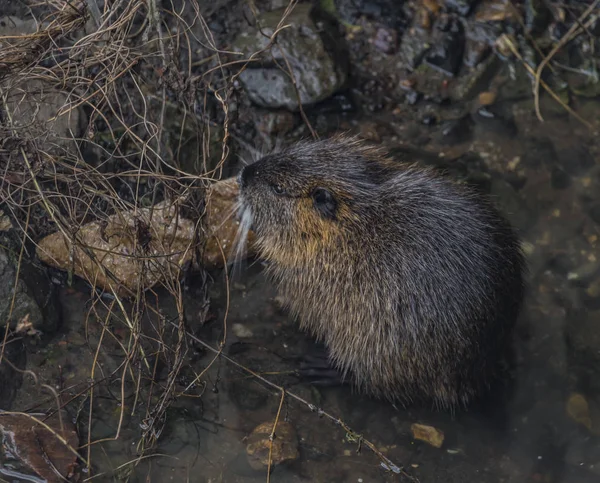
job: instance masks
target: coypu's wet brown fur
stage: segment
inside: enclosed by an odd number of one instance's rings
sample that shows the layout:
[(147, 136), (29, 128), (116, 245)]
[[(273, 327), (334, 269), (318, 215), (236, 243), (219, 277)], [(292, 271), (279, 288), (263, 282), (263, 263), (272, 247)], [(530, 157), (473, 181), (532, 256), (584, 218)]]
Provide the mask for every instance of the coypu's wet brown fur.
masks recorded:
[(299, 144), (247, 166), (240, 174), (242, 221), (252, 223), (261, 255), (270, 262), (268, 272), (301, 325), (327, 344), (332, 362), (361, 391), (404, 404), (425, 399), (447, 408), (468, 404), (486, 386), (519, 311), (523, 294), (524, 262), (518, 239), (509, 225), (488, 202), (465, 187), (424, 169), (406, 167), (352, 138), (338, 137), (328, 140)]

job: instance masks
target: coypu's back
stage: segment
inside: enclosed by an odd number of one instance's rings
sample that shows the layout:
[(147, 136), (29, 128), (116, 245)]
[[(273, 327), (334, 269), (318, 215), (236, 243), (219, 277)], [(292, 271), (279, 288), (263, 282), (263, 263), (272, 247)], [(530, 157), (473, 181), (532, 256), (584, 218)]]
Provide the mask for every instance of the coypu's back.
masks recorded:
[(344, 374), (349, 374), (359, 390), (405, 404), (415, 399), (428, 399), (442, 406), (465, 405), (485, 387), (519, 311), (523, 295), (524, 262), (518, 239), (510, 226), (488, 201), (466, 188), (425, 169), (408, 168), (353, 140), (341, 137), (314, 143), (303, 143), (249, 165), (240, 173), (241, 202), (245, 220), (251, 220), (262, 255), (270, 262), (269, 269), (294, 316), (329, 347), (331, 359)]

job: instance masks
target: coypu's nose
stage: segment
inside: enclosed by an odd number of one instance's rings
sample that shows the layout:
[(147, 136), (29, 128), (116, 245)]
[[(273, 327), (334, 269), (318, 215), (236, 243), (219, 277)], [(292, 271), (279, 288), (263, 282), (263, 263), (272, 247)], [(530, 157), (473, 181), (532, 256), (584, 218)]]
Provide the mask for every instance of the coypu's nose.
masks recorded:
[(255, 176), (256, 172), (256, 167), (252, 164), (245, 167), (244, 167), (239, 176), (239, 180), (238, 181), (240, 185), (242, 188), (247, 186), (248, 182)]

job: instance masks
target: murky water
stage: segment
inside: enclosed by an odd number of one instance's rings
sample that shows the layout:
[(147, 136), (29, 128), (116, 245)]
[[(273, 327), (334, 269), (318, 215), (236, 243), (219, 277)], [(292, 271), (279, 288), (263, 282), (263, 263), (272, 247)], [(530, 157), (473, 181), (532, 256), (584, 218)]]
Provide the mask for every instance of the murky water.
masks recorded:
[[(248, 261), (227, 288), (223, 272), (212, 273), (211, 295), (214, 320), (200, 325), (202, 309), (197, 285), (192, 281), (184, 297), (188, 325), (197, 337), (216, 347), (223, 334), (223, 321), (226, 315), (227, 338), (224, 351), (233, 360), (337, 418), (375, 445), (390, 461), (423, 482), (526, 482), (567, 483), (600, 481), (600, 233), (600, 144), (589, 129), (555, 109), (542, 124), (535, 118), (530, 101), (497, 103), (498, 115), (470, 115), (466, 128), (455, 110), (439, 111), (437, 124), (427, 125), (408, 118), (375, 117), (358, 121), (345, 117), (340, 126), (358, 131), (375, 130), (383, 143), (392, 147), (409, 141), (430, 152), (442, 152), (447, 168), (485, 188), (523, 234), (530, 270), (527, 300), (514, 337), (517, 355), (512, 390), (497, 393), (488, 406), (453, 415), (420, 409), (405, 410), (353, 393), (350, 387), (316, 388), (295, 377), (296, 357), (316, 350), (315, 344), (278, 308), (275, 290), (263, 277), (260, 262)], [(266, 481), (267, 471), (251, 469), (246, 457), (247, 437), (258, 424), (280, 417), (292, 423), (298, 434), (299, 458), (274, 468), (272, 482), (352, 482), (409, 481), (408, 477), (384, 470), (380, 458), (365, 445), (352, 440), (341, 426), (289, 395), (282, 401), (280, 391), (224, 359), (217, 359), (190, 390), (179, 396), (168, 411), (156, 453), (134, 464), (140, 431), (155, 400), (142, 401), (134, 383), (117, 379), (70, 414), (85, 429), (91, 421), (91, 441), (107, 439), (90, 447), (96, 481), (148, 481), (235, 482)], [(99, 321), (106, 312), (100, 306), (95, 314), (85, 292), (64, 288), (61, 295), (65, 314), (62, 331), (54, 341), (29, 358), (41, 380), (60, 381), (68, 394), (77, 395), (94, 367), (97, 381), (121, 370), (124, 339), (104, 333)], [(187, 379), (180, 384), (183, 389), (215, 358), (213, 353), (190, 341), (186, 358)], [(413, 439), (410, 427), (415, 422), (431, 425), (445, 432), (445, 440), (441, 449)], [(176, 320), (176, 312), (167, 295), (159, 293), (155, 303), (165, 320)], [(34, 386), (25, 384), (14, 407), (32, 409)], [(580, 108), (599, 126), (600, 103), (591, 101)], [(447, 128), (462, 130), (455, 138)], [(104, 338), (101, 350), (96, 353), (99, 339)], [(90, 403), (94, 409), (88, 422)]]

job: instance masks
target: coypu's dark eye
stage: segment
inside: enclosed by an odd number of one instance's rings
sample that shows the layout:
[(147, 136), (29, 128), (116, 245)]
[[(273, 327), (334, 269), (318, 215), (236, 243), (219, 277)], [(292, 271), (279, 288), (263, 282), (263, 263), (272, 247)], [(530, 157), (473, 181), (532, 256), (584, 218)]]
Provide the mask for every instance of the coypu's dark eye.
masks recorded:
[(276, 193), (275, 194), (281, 195), (285, 193), (285, 191), (283, 187), (281, 185), (277, 184), (273, 184), (272, 186), (272, 190)]
[(334, 197), (332, 193), (328, 190), (324, 188), (315, 188), (312, 193), (313, 204), (315, 208), (324, 218), (331, 219), (335, 219), (336, 212), (337, 208), (337, 202)]

